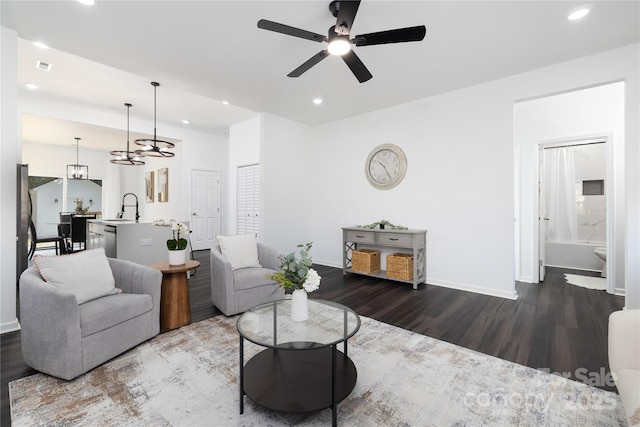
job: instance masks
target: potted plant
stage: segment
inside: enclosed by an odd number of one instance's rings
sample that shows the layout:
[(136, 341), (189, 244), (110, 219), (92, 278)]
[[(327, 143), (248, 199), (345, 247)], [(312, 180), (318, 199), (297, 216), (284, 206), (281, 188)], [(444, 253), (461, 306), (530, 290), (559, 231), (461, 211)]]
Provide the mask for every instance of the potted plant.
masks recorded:
[(169, 251), (169, 265), (181, 265), (186, 263), (186, 255), (187, 241), (184, 237), (188, 231), (187, 226), (183, 223), (172, 220), (170, 223), (172, 231), (172, 238), (167, 240), (167, 247)]
[(295, 321), (303, 321), (308, 319), (307, 293), (318, 289), (321, 278), (315, 270), (311, 268), (312, 262), (312, 258), (308, 255), (313, 242), (297, 245), (300, 253), (300, 257), (296, 258), (296, 251), (279, 257), (281, 271), (267, 275), (267, 277), (277, 282), (283, 289), (293, 289), (292, 298), (291, 318)]

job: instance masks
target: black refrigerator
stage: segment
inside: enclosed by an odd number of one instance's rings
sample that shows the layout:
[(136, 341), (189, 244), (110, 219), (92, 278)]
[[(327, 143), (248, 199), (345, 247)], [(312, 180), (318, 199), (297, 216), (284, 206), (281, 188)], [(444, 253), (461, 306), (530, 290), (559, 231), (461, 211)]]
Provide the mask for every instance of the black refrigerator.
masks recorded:
[(28, 260), (31, 244), (29, 234), (29, 228), (32, 221), (32, 210), (28, 184), (28, 165), (24, 164), (17, 164), (17, 217), (17, 237), (16, 241), (17, 245), (17, 279), (19, 279), (20, 275), (28, 266)]

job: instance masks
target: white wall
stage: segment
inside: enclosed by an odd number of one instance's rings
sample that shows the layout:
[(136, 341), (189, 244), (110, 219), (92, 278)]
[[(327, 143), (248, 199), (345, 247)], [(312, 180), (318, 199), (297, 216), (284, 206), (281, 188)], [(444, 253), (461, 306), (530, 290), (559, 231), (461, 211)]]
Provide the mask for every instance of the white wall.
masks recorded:
[[(513, 183), (511, 101), (502, 84), (494, 82), (429, 98), (325, 125), (318, 129), (312, 154), (315, 179), (311, 192), (319, 197), (313, 209), (314, 239), (319, 241), (316, 256), (328, 264), (341, 265), (341, 227), (369, 223), (383, 219), (407, 227), (427, 230), (427, 283), (440, 285), (511, 298), (515, 298), (513, 274)], [(381, 191), (370, 186), (364, 174), (364, 163), (370, 151), (378, 144), (394, 143), (404, 150), (408, 160), (407, 173), (403, 182), (391, 190)]]
[(317, 260), (321, 259), (317, 246), (322, 246), (325, 236), (313, 236), (313, 222), (315, 211), (320, 203), (332, 202), (329, 196), (334, 192), (335, 188), (323, 187), (321, 192), (317, 193), (315, 183), (322, 180), (323, 174), (318, 175), (317, 160), (312, 149), (315, 144), (311, 137), (311, 127), (268, 114), (262, 114), (261, 161), (262, 199), (263, 207), (262, 236), (265, 243), (276, 248), (283, 253), (290, 253), (299, 244), (315, 241), (310, 254)]
[(15, 106), (17, 102), (17, 33), (1, 26), (0, 41), (0, 94), (0, 146), (0, 249), (0, 289), (1, 293), (0, 304), (0, 333), (19, 329), (16, 313), (16, 238), (17, 234), (16, 221), (16, 179), (17, 175), (16, 166), (19, 161), (18, 126), (18, 118)]
[(624, 288), (625, 231), (625, 148), (625, 82), (614, 83), (519, 103), (515, 104), (515, 144), (519, 146), (520, 192), (520, 241), (517, 274), (518, 280), (529, 282), (538, 282), (537, 219), (537, 197), (538, 143), (566, 140), (577, 140), (592, 136), (611, 136), (610, 147), (610, 177), (605, 181), (613, 191), (606, 194), (614, 210), (610, 215), (611, 223), (608, 229), (613, 231), (608, 261), (611, 265), (615, 287), (620, 293)]
[(261, 116), (230, 126), (229, 133), (229, 142), (228, 169), (226, 175), (221, 175), (222, 186), (228, 193), (226, 211), (228, 219), (226, 223), (226, 227), (222, 228), (222, 233), (228, 235), (234, 235), (237, 231), (237, 221), (236, 217), (237, 197), (237, 169), (239, 166), (260, 163), (260, 148), (262, 120)]

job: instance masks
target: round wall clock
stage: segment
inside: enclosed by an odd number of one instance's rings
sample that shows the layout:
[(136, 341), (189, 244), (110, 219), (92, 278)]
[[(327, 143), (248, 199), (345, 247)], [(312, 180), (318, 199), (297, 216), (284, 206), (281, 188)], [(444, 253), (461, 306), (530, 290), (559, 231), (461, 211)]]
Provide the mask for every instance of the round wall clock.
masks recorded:
[(390, 144), (383, 144), (373, 149), (366, 160), (365, 167), (365, 174), (370, 184), (374, 187), (383, 190), (391, 189), (398, 185), (405, 176), (407, 167), (407, 159), (402, 149), (396, 145)]

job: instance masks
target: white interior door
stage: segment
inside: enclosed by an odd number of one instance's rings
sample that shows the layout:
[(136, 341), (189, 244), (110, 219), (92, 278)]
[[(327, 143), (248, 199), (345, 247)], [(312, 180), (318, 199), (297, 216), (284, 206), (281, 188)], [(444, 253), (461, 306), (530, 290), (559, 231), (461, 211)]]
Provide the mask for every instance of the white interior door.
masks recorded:
[(237, 207), (236, 228), (237, 234), (255, 234), (258, 241), (261, 237), (260, 232), (260, 164), (252, 164), (237, 167)]
[(192, 197), (191, 236), (191, 243), (194, 250), (210, 249), (216, 243), (216, 237), (220, 232), (220, 175), (218, 171), (192, 170), (191, 191)]

